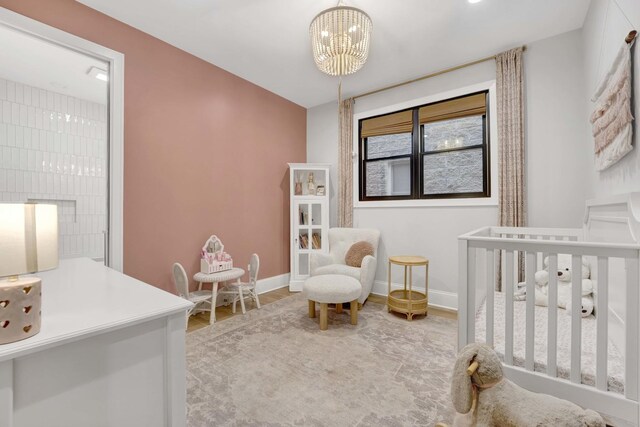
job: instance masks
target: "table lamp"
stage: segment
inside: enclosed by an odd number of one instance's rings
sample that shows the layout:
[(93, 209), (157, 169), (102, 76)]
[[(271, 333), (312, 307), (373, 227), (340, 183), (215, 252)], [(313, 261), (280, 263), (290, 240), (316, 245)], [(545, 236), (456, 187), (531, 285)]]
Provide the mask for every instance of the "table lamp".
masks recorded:
[(34, 276), (18, 276), (25, 274), (56, 268), (58, 264), (58, 244), (57, 205), (27, 203), (23, 204), (0, 204), (0, 345), (25, 339), (37, 334), (40, 330), (41, 320), (41, 280)]

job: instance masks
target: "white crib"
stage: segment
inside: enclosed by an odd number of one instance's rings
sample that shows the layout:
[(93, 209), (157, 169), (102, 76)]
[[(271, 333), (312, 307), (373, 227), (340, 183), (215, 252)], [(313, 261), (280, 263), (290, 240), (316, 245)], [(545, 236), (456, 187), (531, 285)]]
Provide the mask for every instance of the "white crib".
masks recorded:
[[(458, 347), (480, 340), (494, 346), (496, 310), (497, 306), (504, 310), (500, 339), (504, 333), (502, 353), (506, 377), (532, 391), (548, 393), (600, 412), (613, 424), (638, 426), (640, 421), (640, 407), (638, 403), (640, 322), (640, 192), (603, 199), (587, 201), (583, 229), (485, 227), (459, 237)], [(527, 296), (533, 296), (535, 287), (534, 273), (542, 267), (543, 258), (549, 256), (549, 271), (557, 270), (557, 254), (571, 254), (573, 271), (581, 271), (582, 256), (590, 261), (594, 283), (595, 317), (592, 321), (595, 331), (594, 381), (592, 386), (583, 382), (582, 316), (579, 310), (573, 310), (569, 317), (556, 307), (557, 276), (549, 274), (549, 307), (542, 309), (534, 305), (534, 298), (528, 297), (525, 302), (513, 302), (514, 284), (517, 280), (518, 258), (524, 259)], [(617, 347), (623, 361), (623, 393), (610, 390), (608, 364), (611, 351)], [(570, 342), (560, 344), (567, 348), (568, 378), (559, 377), (558, 330), (559, 322), (570, 322)], [(521, 363), (517, 363), (514, 354), (514, 304), (522, 304), (524, 334)], [(541, 370), (537, 351), (542, 343), (536, 343), (536, 314), (546, 316), (546, 331), (538, 331), (538, 338), (546, 333), (546, 356)], [(581, 292), (581, 277), (575, 273), (572, 278), (572, 305), (580, 308)], [(476, 314), (483, 312), (482, 329), (486, 331), (483, 337), (476, 337)], [(494, 293), (497, 279), (501, 280), (503, 293)], [(504, 300), (496, 304), (496, 295)]]

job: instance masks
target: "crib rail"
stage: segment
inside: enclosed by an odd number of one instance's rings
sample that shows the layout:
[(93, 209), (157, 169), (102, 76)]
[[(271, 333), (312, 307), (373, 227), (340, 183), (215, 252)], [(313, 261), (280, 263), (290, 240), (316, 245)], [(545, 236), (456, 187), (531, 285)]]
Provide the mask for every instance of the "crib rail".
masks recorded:
[[(459, 237), (459, 305), (458, 315), (459, 323), (458, 344), (460, 348), (476, 340), (476, 314), (482, 302), (486, 302), (485, 337), (477, 337), (494, 346), (495, 328), (495, 287), (501, 283), (504, 302), (504, 369), (516, 376), (529, 373), (528, 380), (539, 385), (540, 391), (548, 392), (549, 381), (559, 385), (557, 390), (564, 390), (567, 383), (580, 389), (574, 396), (585, 396), (583, 400), (575, 402), (606, 413), (617, 407), (615, 417), (622, 417), (633, 425), (638, 425), (639, 341), (639, 322), (640, 296), (638, 288), (640, 280), (640, 245), (584, 241), (582, 229), (551, 229), (496, 227), (485, 227)], [(562, 254), (571, 256), (572, 277), (570, 298), (572, 306), (570, 321), (570, 368), (568, 380), (558, 378), (558, 322), (570, 320), (558, 318), (558, 282), (556, 274), (549, 274), (547, 318), (546, 367), (544, 373), (536, 372), (535, 350), (536, 346), (535, 273), (543, 268), (543, 260), (548, 256), (548, 271), (557, 272), (558, 256)], [(624, 369), (624, 397), (608, 390), (609, 310), (610, 264), (612, 259), (623, 259), (626, 278), (624, 288), (626, 294)], [(582, 317), (581, 313), (582, 281), (580, 273), (585, 256), (589, 259), (596, 276), (592, 276), (595, 286), (596, 337), (595, 386), (582, 385)], [(520, 263), (524, 264), (524, 280), (526, 291), (524, 361), (522, 366), (516, 366), (514, 359), (514, 287), (518, 281)]]

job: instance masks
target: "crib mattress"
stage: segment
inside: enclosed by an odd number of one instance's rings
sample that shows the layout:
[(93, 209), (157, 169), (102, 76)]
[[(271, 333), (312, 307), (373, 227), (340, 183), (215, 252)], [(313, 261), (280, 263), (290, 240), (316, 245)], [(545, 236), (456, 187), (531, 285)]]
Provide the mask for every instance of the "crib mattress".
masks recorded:
[[(596, 359), (596, 320), (593, 315), (582, 319), (582, 384), (595, 385)], [(558, 377), (569, 380), (570, 366), (571, 320), (566, 310), (558, 308), (557, 365)], [(547, 326), (548, 308), (535, 306), (535, 330), (534, 371), (546, 374), (547, 362)], [(525, 355), (526, 313), (526, 301), (514, 301), (514, 365), (524, 367)], [(618, 350), (610, 340), (608, 346), (608, 389), (613, 392), (624, 393), (624, 359)], [(494, 346), (500, 357), (504, 360), (505, 312), (505, 293), (495, 292), (494, 309)], [(486, 299), (476, 314), (476, 342), (486, 342)]]

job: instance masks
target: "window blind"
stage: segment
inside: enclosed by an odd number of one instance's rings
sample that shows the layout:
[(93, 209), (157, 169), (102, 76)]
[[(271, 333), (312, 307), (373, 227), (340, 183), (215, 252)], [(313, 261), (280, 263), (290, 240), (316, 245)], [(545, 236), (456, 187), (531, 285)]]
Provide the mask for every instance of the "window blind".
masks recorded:
[(363, 138), (374, 136), (386, 135), (412, 132), (413, 126), (413, 119), (412, 121), (413, 112), (410, 110), (373, 118), (362, 121), (361, 136)]
[(482, 93), (424, 106), (419, 109), (419, 114), (420, 124), (457, 118), (486, 114), (486, 93)]

